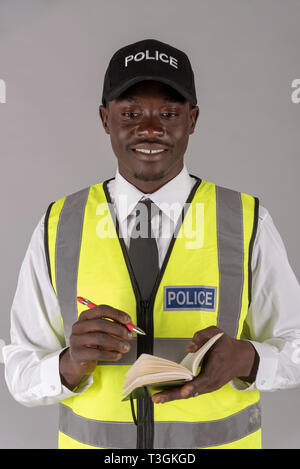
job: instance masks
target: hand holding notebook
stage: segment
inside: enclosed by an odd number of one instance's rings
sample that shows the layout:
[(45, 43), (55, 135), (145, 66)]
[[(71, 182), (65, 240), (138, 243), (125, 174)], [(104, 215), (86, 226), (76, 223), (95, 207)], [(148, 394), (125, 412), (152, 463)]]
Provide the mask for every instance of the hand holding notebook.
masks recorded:
[[(196, 332), (187, 350), (195, 353), (189, 353), (179, 364), (174, 362), (150, 355), (142, 354), (129, 370), (124, 383), (123, 400), (147, 395), (147, 391), (151, 395), (153, 403), (159, 403), (188, 398), (218, 390), (233, 379), (237, 378), (249, 384), (255, 381), (259, 362), (259, 356), (251, 341), (237, 339), (232, 337), (215, 326), (211, 326)], [(201, 362), (205, 356), (205, 363)], [(201, 371), (197, 373), (200, 365)]]
[(147, 386), (150, 393), (157, 392), (165, 387), (179, 385), (192, 380), (197, 374), (198, 369), (206, 353), (211, 347), (223, 334), (222, 331), (211, 338), (196, 352), (187, 354), (180, 364), (155, 356), (147, 354), (141, 354), (126, 374), (126, 379), (124, 383), (124, 390), (122, 394), (125, 400), (132, 394), (133, 399), (143, 394), (142, 387)]

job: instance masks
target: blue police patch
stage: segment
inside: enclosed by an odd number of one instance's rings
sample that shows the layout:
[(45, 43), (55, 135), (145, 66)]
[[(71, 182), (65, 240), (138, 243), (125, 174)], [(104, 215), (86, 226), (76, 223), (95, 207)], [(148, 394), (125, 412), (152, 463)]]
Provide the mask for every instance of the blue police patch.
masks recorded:
[(212, 311), (212, 312), (216, 310), (216, 295), (217, 287), (199, 286), (164, 286), (164, 311), (177, 310), (193, 310)]

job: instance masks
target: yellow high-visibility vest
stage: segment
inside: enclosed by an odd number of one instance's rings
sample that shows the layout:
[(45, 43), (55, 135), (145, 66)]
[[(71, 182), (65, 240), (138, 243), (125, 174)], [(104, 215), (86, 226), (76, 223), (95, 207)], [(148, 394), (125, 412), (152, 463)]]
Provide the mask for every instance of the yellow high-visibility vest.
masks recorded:
[(196, 180), (176, 227), (150, 298), (146, 300), (142, 299), (130, 262), (126, 246), (119, 232), (119, 227), (107, 186), (109, 179), (62, 198), (49, 205), (45, 219), (45, 246), (50, 278), (60, 305), (66, 340), (68, 346), (72, 325), (87, 307), (78, 303), (75, 297), (82, 296), (99, 305), (106, 304), (128, 313), (136, 324), (147, 332), (146, 336), (140, 336), (131, 341), (131, 349), (119, 362), (99, 362), (93, 374), (93, 383), (86, 391), (66, 399), (60, 405), (59, 448), (261, 448), (260, 396), (258, 391), (238, 391), (228, 383), (216, 391), (188, 399), (177, 400), (158, 405), (146, 397), (137, 400), (137, 427), (133, 421), (130, 401), (122, 401), (123, 382), (127, 371), (141, 353), (149, 353), (179, 362), (186, 356), (186, 345), (197, 331), (215, 325), (233, 337), (239, 339), (251, 300), (251, 256), (257, 229), (259, 200), (255, 197), (219, 186), (190, 175)]

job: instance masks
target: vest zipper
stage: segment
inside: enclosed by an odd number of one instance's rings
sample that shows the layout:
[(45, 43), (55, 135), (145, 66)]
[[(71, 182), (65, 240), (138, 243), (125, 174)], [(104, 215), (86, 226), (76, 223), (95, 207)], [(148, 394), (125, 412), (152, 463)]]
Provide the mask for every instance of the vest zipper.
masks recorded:
[[(153, 404), (151, 399), (148, 395), (143, 398), (137, 400), (137, 419), (138, 423), (137, 432), (137, 449), (149, 449), (153, 448), (154, 433), (153, 410)], [(137, 354), (139, 357), (142, 353), (153, 354), (153, 312), (150, 308), (151, 302), (150, 298), (146, 300), (140, 300), (139, 305), (139, 311), (137, 321), (137, 325), (147, 332), (147, 336), (137, 336)]]

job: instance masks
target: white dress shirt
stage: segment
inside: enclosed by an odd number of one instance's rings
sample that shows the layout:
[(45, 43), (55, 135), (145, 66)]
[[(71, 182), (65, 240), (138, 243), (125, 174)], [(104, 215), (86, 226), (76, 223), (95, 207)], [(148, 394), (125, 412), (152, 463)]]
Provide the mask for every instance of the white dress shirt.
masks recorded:
[[(6, 381), (10, 392), (17, 401), (27, 406), (47, 405), (56, 403), (76, 394), (83, 392), (91, 386), (93, 379), (91, 374), (82, 381), (74, 393), (61, 384), (59, 372), (59, 355), (66, 346), (59, 305), (56, 295), (50, 282), (44, 248), (44, 214), (34, 230), (19, 273), (17, 286), (11, 310), (11, 343), (3, 348)], [(243, 339), (251, 340), (259, 355), (260, 359), (256, 381), (250, 385), (237, 379), (232, 380), (231, 385), (240, 391), (254, 389), (265, 391), (293, 388), (300, 385), (300, 339), (300, 286), (290, 266), (284, 245), (268, 211), (260, 205), (257, 234), (252, 254), (252, 302), (246, 318)], [(109, 182), (108, 187), (120, 224), (121, 231), (127, 246), (134, 221), (133, 208), (140, 199), (148, 197), (162, 209), (152, 220), (152, 229), (157, 240), (160, 267), (166, 253), (170, 239), (169, 226), (174, 229), (181, 210), (196, 180), (189, 175), (185, 165), (181, 172), (169, 182), (152, 194), (144, 194), (122, 177), (117, 168), (115, 179)], [(178, 202), (181, 208), (178, 212), (168, 211), (167, 206)], [(124, 205), (124, 195), (128, 198), (129, 203)]]

